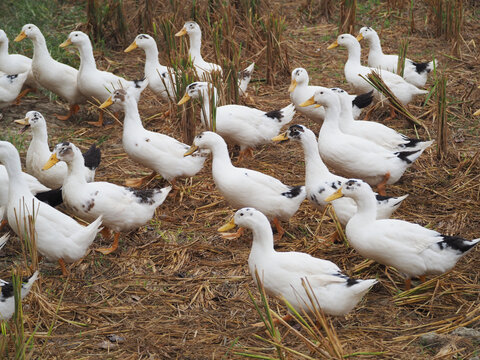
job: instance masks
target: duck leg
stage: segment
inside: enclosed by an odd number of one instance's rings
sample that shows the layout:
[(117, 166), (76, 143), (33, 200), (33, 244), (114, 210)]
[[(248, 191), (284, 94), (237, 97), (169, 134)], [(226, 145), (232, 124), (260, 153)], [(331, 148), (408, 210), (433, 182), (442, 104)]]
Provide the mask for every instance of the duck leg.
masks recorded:
[(386, 196), (386, 185), (390, 177), (390, 172), (387, 172), (384, 176), (383, 180), (377, 186), (377, 190), (378, 194), (382, 196)]
[(337, 229), (336, 231), (327, 238), (327, 241), (331, 242), (333, 244), (340, 243), (340, 235)]
[(421, 283), (425, 283), (426, 281), (426, 276), (425, 275), (421, 275), (420, 277), (419, 275), (419, 279)]
[[(287, 314), (281, 318), (283, 321), (288, 322), (294, 319), (294, 318), (291, 314)], [(264, 322), (258, 322), (251, 325), (254, 327), (263, 327), (265, 326)], [(274, 320), (273, 318), (273, 323), (278, 326), (279, 325), (283, 324), (282, 323), (280, 319), (275, 318)]]
[(394, 107), (390, 104), (389, 103), (390, 111), (390, 116), (385, 120), (387, 121), (395, 119), (396, 115), (396, 111)]
[(0, 224), (0, 230), (2, 230), (8, 223), (8, 221), (6, 220), (2, 220)]
[(99, 248), (95, 250), (105, 255), (107, 255), (115, 251), (118, 247), (120, 233), (118, 232), (116, 232), (114, 237), (114, 241), (111, 247), (107, 248)]
[(408, 277), (405, 281), (405, 290), (410, 290), (411, 288), (411, 279), (409, 278)]
[(97, 121), (95, 122), (89, 122), (87, 123), (93, 126), (100, 127), (104, 126), (103, 125), (104, 110), (103, 112), (103, 110), (99, 110), (99, 116)]
[(243, 227), (239, 227), (237, 231), (233, 233), (224, 233), (220, 235), (225, 239), (232, 240), (240, 238), (243, 234), (244, 233), (244, 229)]
[(14, 102), (15, 105), (19, 105), (20, 104), (20, 100), (30, 92), (34, 92), (37, 90), (33, 88), (27, 88), (21, 92), (17, 97)]
[(141, 187), (141, 186), (155, 178), (156, 174), (156, 172), (154, 171), (149, 175), (139, 179), (130, 179), (125, 181), (126, 186), (133, 187)]
[(69, 111), (67, 114), (68, 115), (62, 115), (54, 114), (58, 120), (62, 120), (63, 121), (68, 120), (71, 116), (76, 114), (80, 109), (79, 105), (77, 104), (75, 104), (70, 106)]
[(104, 239), (106, 240), (110, 238), (111, 234), (111, 230), (109, 228), (105, 227), (103, 227), (102, 231), (101, 229), (101, 234)]
[(277, 235), (273, 238), (278, 241), (279, 240), (282, 238), (285, 232), (285, 231), (282, 227), (279, 220), (276, 218), (273, 219), (273, 224), (274, 224), (277, 231)]
[(59, 261), (58, 262), (60, 266), (62, 271), (62, 275), (64, 276), (68, 276), (69, 273), (66, 267), (66, 265), (63, 259), (61, 258), (57, 260)]
[(245, 149), (240, 151), (238, 161), (240, 162), (245, 158), (248, 156), (251, 157), (253, 157), (253, 149), (250, 147), (249, 147)]

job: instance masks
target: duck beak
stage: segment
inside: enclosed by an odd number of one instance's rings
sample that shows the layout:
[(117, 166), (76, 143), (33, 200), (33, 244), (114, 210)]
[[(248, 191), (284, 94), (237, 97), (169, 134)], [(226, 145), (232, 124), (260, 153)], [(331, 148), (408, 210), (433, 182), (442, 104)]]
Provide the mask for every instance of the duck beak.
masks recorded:
[(332, 44), (327, 47), (327, 51), (328, 50), (335, 48), (339, 46), (337, 39), (336, 41), (332, 43)]
[(339, 189), (328, 197), (324, 199), (326, 200), (324, 201), (330, 202), (334, 200), (338, 199), (344, 196), (343, 192), (342, 194), (342, 190), (341, 188)]
[(279, 141), (288, 141), (289, 139), (287, 135), (287, 132), (283, 132), (285, 133), (280, 134), (275, 137), (274, 137), (270, 140), (278, 142)]
[(108, 107), (113, 104), (113, 101), (111, 97), (110, 97), (98, 107), (101, 109), (103, 109)]
[(480, 115), (480, 109), (476, 111), (473, 115), (476, 116)]
[(293, 92), (297, 85), (297, 83), (295, 79), (292, 79), (290, 86), (288, 90), (289, 93)]
[(322, 106), (323, 105), (317, 104), (316, 105), (315, 103), (314, 108), (318, 108)]
[(187, 152), (185, 152), (183, 156), (185, 157), (191, 155), (199, 149), (198, 146), (194, 145), (192, 145)]
[(308, 99), (308, 100), (304, 102), (299, 105), (301, 107), (306, 107), (312, 105), (316, 104), (315, 103), (314, 97), (312, 95), (312, 97)]
[(364, 39), (363, 35), (360, 33), (359, 33), (356, 38), (359, 42), (360, 41)]
[(69, 37), (68, 39), (64, 41), (64, 42), (59, 45), (59, 47), (64, 48), (72, 44), (71, 40), (70, 39)]
[(26, 38), (27, 36), (23, 30), (14, 40), (15, 42), (19, 42)]
[(25, 119), (14, 120), (15, 123), (22, 125), (24, 125), (24, 127), (23, 128), (19, 130), (19, 134), (22, 134), (30, 127), (29, 120), (28, 118), (23, 118)]
[(134, 41), (123, 51), (126, 53), (127, 53), (138, 48), (138, 44), (137, 46), (136, 41)]
[(187, 94), (189, 93), (185, 93), (185, 94), (182, 98), (177, 104), (178, 105), (182, 105), (190, 100), (192, 98)]
[(234, 221), (234, 217), (232, 217), (228, 223), (220, 227), (217, 231), (219, 232), (223, 232), (228, 231), (234, 228), (235, 228), (236, 225)]
[(180, 31), (175, 34), (176, 38), (177, 37), (183, 36), (187, 34), (187, 31), (185, 27), (183, 27)]
[(54, 166), (55, 164), (59, 162), (59, 160), (56, 155), (56, 153), (53, 153), (43, 167), (42, 170), (47, 170)]

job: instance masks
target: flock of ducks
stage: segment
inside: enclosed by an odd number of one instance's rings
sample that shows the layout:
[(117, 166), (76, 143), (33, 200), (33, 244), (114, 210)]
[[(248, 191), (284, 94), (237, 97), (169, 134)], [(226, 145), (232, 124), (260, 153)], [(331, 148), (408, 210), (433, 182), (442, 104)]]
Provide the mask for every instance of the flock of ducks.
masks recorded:
[[(202, 104), (201, 122), (206, 129), (211, 129), (212, 116), (215, 112), (216, 132), (205, 131), (196, 136), (191, 147), (165, 134), (150, 131), (144, 128), (138, 108), (141, 93), (147, 86), (164, 101), (175, 101), (176, 82), (173, 70), (159, 63), (157, 45), (151, 36), (140, 33), (126, 51), (142, 48), (146, 55), (144, 79), (131, 81), (97, 68), (90, 39), (81, 31), (73, 31), (60, 47), (75, 46), (80, 53), (80, 66), (78, 70), (54, 60), (50, 55), (41, 31), (33, 24), (25, 25), (15, 40), (31, 39), (34, 49), (33, 59), (8, 53), (8, 38), (0, 29), (0, 91), (9, 93), (10, 97), (0, 97), (4, 107), (20, 99), (29, 88), (43, 87), (55, 93), (70, 105), (69, 114), (57, 118), (64, 120), (75, 114), (86, 100), (99, 103), (99, 119), (92, 125), (101, 126), (105, 107), (124, 112), (122, 144), (131, 160), (153, 171), (146, 178), (126, 180), (126, 186), (93, 180), (101, 159), (100, 150), (93, 145), (85, 154), (71, 142), (58, 143), (51, 152), (49, 147), (46, 121), (38, 111), (29, 111), (24, 118), (15, 122), (33, 132), (26, 159), (26, 173), (22, 172), (19, 153), (11, 143), (0, 140), (0, 218), (21, 238), (29, 235), (28, 215), (35, 215), (34, 228), (38, 252), (48, 261), (58, 261), (65, 276), (68, 272), (66, 265), (82, 258), (100, 231), (105, 240), (114, 235), (112, 247), (96, 249), (106, 255), (118, 249), (120, 233), (139, 228), (148, 222), (165, 200), (178, 178), (195, 176), (202, 169), (208, 156), (212, 155), (212, 177), (217, 189), (232, 208), (239, 209), (231, 221), (218, 230), (224, 232), (239, 226), (238, 232), (224, 234), (228, 238), (237, 238), (246, 227), (253, 232), (253, 242), (248, 264), (254, 280), (257, 271), (267, 292), (278, 298), (285, 298), (298, 310), (310, 311), (303, 283), (308, 282), (324, 313), (341, 316), (352, 310), (375, 283), (376, 279), (360, 280), (347, 277), (335, 263), (298, 252), (276, 252), (270, 220), (275, 225), (278, 240), (285, 232), (281, 224), (291, 218), (305, 199), (321, 210), (331, 203), (351, 245), (362, 256), (395, 268), (405, 276), (407, 289), (412, 278), (443, 273), (453, 268), (457, 261), (480, 241), (444, 235), (416, 224), (389, 218), (408, 195), (397, 197), (386, 196), (386, 185), (395, 183), (432, 143), (406, 136), (380, 123), (358, 120), (362, 110), (374, 100), (381, 101), (383, 97), (360, 76), (376, 70), (396, 96), (405, 104), (428, 91), (419, 88), (425, 85), (428, 73), (437, 65), (433, 62), (419, 63), (407, 59), (403, 78), (395, 73), (398, 56), (383, 54), (377, 33), (370, 27), (362, 28), (357, 38), (349, 34), (341, 34), (328, 49), (343, 45), (348, 51), (344, 77), (359, 95), (351, 95), (341, 89), (310, 85), (307, 71), (301, 67), (292, 71), (289, 91), (292, 104), (281, 109), (267, 112), (250, 107), (234, 104), (209, 108), (218, 102), (218, 92), (208, 80), (210, 72), (223, 72), (219, 65), (206, 62), (201, 56), (201, 30), (197, 23), (189, 20), (175, 36), (188, 35), (190, 40), (189, 54), (200, 81), (189, 84), (178, 106), (197, 98)], [(253, 155), (253, 148), (273, 142), (298, 141), (303, 146), (306, 171), (304, 186), (286, 185), (276, 178), (257, 171), (233, 165), (226, 144), (240, 146), (240, 161)], [(0, 318), (9, 319), (13, 305), (11, 283), (1, 282)], [(296, 110), (322, 126), (318, 137), (304, 125), (292, 125), (280, 135), (281, 128), (292, 121)], [(158, 174), (172, 184), (162, 189), (139, 189)], [(363, 38), (370, 44), (369, 67), (360, 64), (360, 42)], [(243, 71), (238, 84), (240, 93), (245, 94), (253, 69), (253, 64)], [(69, 212), (91, 224), (84, 226), (54, 207), (63, 201)], [(26, 294), (37, 277), (38, 271), (23, 285), (22, 297)], [(7, 239), (5, 235), (1, 240), (2, 247)]]

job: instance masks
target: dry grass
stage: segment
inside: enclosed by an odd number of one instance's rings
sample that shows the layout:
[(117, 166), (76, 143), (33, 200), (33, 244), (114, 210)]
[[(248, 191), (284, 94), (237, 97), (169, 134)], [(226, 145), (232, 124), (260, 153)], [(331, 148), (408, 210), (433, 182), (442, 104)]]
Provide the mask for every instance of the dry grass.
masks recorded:
[[(252, 336), (265, 331), (251, 326), (260, 321), (247, 292), (258, 294), (246, 266), (251, 241), (248, 235), (237, 241), (225, 241), (215, 230), (233, 213), (212, 184), (209, 162), (199, 176), (179, 182), (181, 191), (175, 198), (169, 197), (149, 225), (121, 237), (119, 251), (107, 257), (91, 250), (84, 259), (69, 267), (71, 273), (68, 279), (63, 278), (56, 264), (40, 263), (41, 276), (38, 287), (28, 298), (24, 307), (26, 335), (39, 327), (35, 337), (36, 357), (53, 359), (222, 359), (240, 358), (232, 353), (248, 347), (275, 357), (275, 350)], [(288, 234), (276, 246), (279, 251), (297, 250), (333, 261), (350, 274), (362, 278), (378, 277), (379, 282), (353, 312), (344, 318), (331, 319), (344, 353), (370, 358), (423, 359), (435, 356), (469, 358), (478, 350), (478, 343), (450, 335), (444, 347), (430, 348), (419, 344), (418, 336), (431, 331), (448, 334), (458, 326), (480, 327), (479, 248), (466, 256), (455, 269), (407, 292), (403, 292), (402, 278), (396, 271), (365, 260), (345, 244), (330, 244), (324, 240), (336, 227), (327, 214), (316, 212), (306, 201), (286, 227)], [(416, 30), (409, 38), (408, 58), (426, 60), (434, 53), (447, 80), (448, 154), (438, 161), (435, 148), (428, 149), (398, 183), (387, 190), (393, 195), (411, 194), (394, 216), (437, 229), (449, 235), (460, 234), (467, 238), (478, 238), (480, 190), (478, 121), (470, 115), (480, 104), (475, 82), (479, 72), (478, 49), (480, 29), (472, 8), (465, 6), (465, 23), (459, 59), (451, 57), (451, 44), (442, 38), (436, 38), (434, 24), (425, 24), (426, 8), (420, 5), (414, 10)], [(104, 157), (96, 179), (122, 184), (126, 179), (150, 172), (128, 159), (121, 145), (121, 127), (117, 124), (100, 130), (87, 126), (86, 119), (95, 120), (95, 112), (82, 111), (78, 118), (66, 123), (56, 121), (52, 114), (63, 109), (42, 95), (32, 95), (21, 106), (6, 109), (0, 124), (11, 135), (17, 130), (11, 122), (33, 108), (43, 113), (48, 121), (51, 145), (67, 139), (84, 149), (94, 142), (100, 142)], [(291, 67), (303, 66), (309, 71), (312, 83), (338, 87), (344, 82), (343, 69), (346, 53), (324, 51), (334, 37), (337, 21), (307, 27), (298, 19), (297, 2), (270, 5), (277, 15), (286, 17), (287, 28), (284, 35)], [(255, 157), (243, 165), (275, 176), (289, 184), (301, 184), (304, 179), (303, 154), (298, 144), (265, 146), (255, 151)], [(290, 80), (286, 74), (277, 74), (274, 88), (264, 84), (267, 65), (265, 51), (257, 51), (263, 40), (259, 36), (241, 59), (246, 63), (253, 59), (259, 65), (249, 91), (257, 106), (268, 111), (289, 104), (287, 90)], [(410, 24), (408, 5), (402, 12), (390, 12), (379, 6), (357, 13), (357, 25), (374, 25), (382, 40), (385, 54), (398, 50), (399, 34), (407, 34)], [(178, 118), (160, 117), (169, 107), (147, 90), (139, 105), (145, 128), (182, 138), (182, 125)], [(143, 55), (138, 53), (128, 57), (118, 51), (109, 59), (96, 53), (100, 69), (114, 69), (130, 78), (142, 77)], [(433, 98), (424, 106), (409, 106), (410, 111), (426, 125), (432, 137), (436, 139), (436, 102)], [(8, 277), (13, 262), (22, 263), (20, 243), (14, 239), (5, 246), (0, 259), (2, 277)], [(307, 346), (287, 328), (279, 326), (284, 344), (309, 354)], [(406, 120), (396, 119), (387, 124), (411, 136), (426, 137), (425, 130), (410, 128)], [(204, 58), (214, 60), (215, 49), (208, 36), (204, 35)], [(272, 299), (271, 306), (278, 314), (286, 314), (286, 308)], [(303, 123), (318, 131), (317, 125), (298, 115), (293, 122)], [(386, 117), (386, 109), (377, 109), (372, 118), (381, 121)], [(187, 18), (175, 17), (173, 23), (177, 31)], [(156, 179), (148, 187), (163, 186), (163, 181)], [(249, 39), (246, 33), (238, 31), (239, 39)], [(137, 33), (129, 33), (125, 42), (130, 42)], [(120, 342), (110, 341), (115, 334)], [(92, 247), (101, 247), (100, 240)]]

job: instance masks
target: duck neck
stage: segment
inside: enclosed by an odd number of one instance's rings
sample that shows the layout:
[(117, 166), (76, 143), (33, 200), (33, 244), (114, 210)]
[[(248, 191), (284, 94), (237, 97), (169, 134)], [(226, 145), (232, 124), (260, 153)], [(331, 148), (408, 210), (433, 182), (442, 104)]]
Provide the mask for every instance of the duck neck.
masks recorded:
[(46, 126), (41, 126), (33, 128), (32, 129), (32, 138), (31, 145), (35, 144), (35, 148), (40, 149), (44, 152), (50, 153), (50, 150), (48, 144), (48, 137), (47, 130)]
[(202, 59), (200, 48), (201, 50), (201, 33), (192, 33), (190, 34), (189, 35), (189, 41), (190, 43), (189, 54), (192, 60), (192, 61), (196, 58)]
[(355, 200), (357, 207), (357, 211), (354, 217), (355, 221), (359, 221), (363, 223), (371, 222), (376, 220), (376, 211), (377, 205), (375, 196), (372, 191), (371, 193), (367, 193), (361, 194)]
[(9, 180), (9, 199), (16, 199), (30, 193), (26, 181), (22, 175), (21, 165), (19, 153), (15, 151), (15, 155), (12, 151), (12, 155), (5, 159), (4, 164), (8, 174)]
[(333, 135), (340, 132), (339, 124), (340, 108), (339, 104), (330, 104), (327, 106), (324, 105), (325, 109), (325, 117), (324, 122), (320, 131), (320, 132), (328, 130), (332, 135)]
[(80, 151), (78, 151), (70, 162), (67, 162), (67, 166), (68, 170), (64, 185), (69, 185), (67, 184), (73, 182), (77, 185), (81, 184), (82, 185), (86, 184), (85, 173), (84, 174), (85, 169), (84, 158)]
[[(212, 91), (211, 89), (202, 91), (201, 96), (201, 120), (203, 125), (208, 129), (212, 129), (212, 124), (211, 120), (212, 118), (211, 107), (213, 104), (217, 105), (218, 99), (217, 89), (214, 86)], [(210, 96), (213, 95), (213, 102)]]
[(340, 99), (341, 103), (341, 112), (340, 117), (341, 115), (341, 120), (344, 124), (348, 124), (353, 122), (354, 121), (353, 116), (353, 112), (352, 101), (348, 98), (350, 97), (343, 97)]
[(379, 54), (377, 53), (383, 54), (383, 51), (382, 51), (380, 39), (379, 38), (377, 33), (370, 35), (369, 42), (370, 52)]
[(229, 156), (227, 144), (223, 141), (220, 141), (211, 146), (212, 158), (212, 173), (218, 174), (220, 176), (224, 176), (225, 168), (232, 168), (233, 166)]
[(305, 183), (309, 183), (316, 180), (316, 178), (323, 177), (329, 174), (329, 170), (323, 162), (320, 156), (318, 149), (318, 145), (314, 134), (310, 133), (302, 142), (303, 150), (304, 148), (306, 170), (305, 175)]
[(0, 58), (8, 56), (8, 39), (4, 40), (6, 41), (0, 42)]
[(87, 69), (96, 69), (96, 64), (95, 59), (93, 53), (93, 48), (90, 41), (85, 41), (77, 45), (79, 51), (80, 57), (80, 66), (79, 71), (83, 71)]
[(124, 119), (123, 134), (124, 137), (140, 129), (144, 130), (141, 118), (139, 112), (137, 103), (133, 97), (127, 96), (123, 104), (125, 113)]
[(359, 43), (357, 42), (351, 44), (347, 47), (348, 53), (348, 59), (345, 65), (350, 64), (358, 65), (360, 64), (361, 54), (361, 48)]
[(274, 251), (274, 241), (270, 225), (266, 219), (265, 221), (252, 228), (251, 228), (253, 235), (252, 249), (252, 253), (257, 252), (263, 254), (269, 253)]
[(32, 61), (36, 62), (35, 61), (41, 58), (45, 58), (46, 57), (51, 58), (50, 54), (48, 50), (44, 36), (40, 32), (33, 37), (31, 39), (34, 46), (34, 50), (33, 57)]
[(144, 50), (146, 57), (145, 63), (145, 67), (150, 66), (148, 67), (152, 66), (155, 68), (159, 65), (158, 54), (158, 49), (155, 43), (151, 45), (146, 47), (145, 46)]

